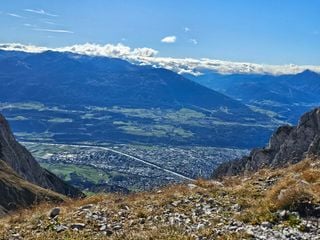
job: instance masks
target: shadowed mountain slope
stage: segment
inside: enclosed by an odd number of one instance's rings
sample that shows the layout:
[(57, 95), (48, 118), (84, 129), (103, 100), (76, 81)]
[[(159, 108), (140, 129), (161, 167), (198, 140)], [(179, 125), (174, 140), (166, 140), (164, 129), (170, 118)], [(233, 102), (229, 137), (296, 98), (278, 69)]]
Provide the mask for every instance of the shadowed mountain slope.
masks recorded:
[(66, 53), (48, 51), (36, 54), (17, 52), (0, 51), (0, 101), (11, 102), (35, 101), (47, 104), (94, 105), (101, 106), (148, 107), (176, 108), (187, 107), (214, 109), (225, 107), (240, 115), (258, 115), (239, 102), (222, 94), (207, 88), (169, 70), (147, 66), (135, 65), (120, 59), (101, 57), (95, 57)]
[(29, 182), (42, 187), (59, 193), (65, 195), (72, 197), (76, 197), (83, 196), (81, 192), (75, 188), (67, 184), (50, 172), (40, 167), (38, 163), (28, 151), (21, 145), (16, 141), (9, 127), (8, 123), (2, 115), (0, 115), (0, 159), (6, 163), (10, 168), (17, 173), (20, 177)]
[(37, 203), (44, 201), (55, 202), (60, 202), (64, 200), (64, 197), (61, 195), (46, 189), (42, 188), (27, 181), (22, 178), (11, 169), (5, 162), (0, 159), (0, 212), (0, 216), (4, 215), (13, 210), (16, 210), (21, 208), (25, 208)]

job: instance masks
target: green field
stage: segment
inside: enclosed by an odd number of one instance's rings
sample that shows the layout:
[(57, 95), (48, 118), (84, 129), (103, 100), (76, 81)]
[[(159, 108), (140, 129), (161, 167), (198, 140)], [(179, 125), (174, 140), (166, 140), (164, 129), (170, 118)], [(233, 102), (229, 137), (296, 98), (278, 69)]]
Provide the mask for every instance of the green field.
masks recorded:
[(94, 144), (103, 142), (116, 143), (132, 143), (169, 145), (192, 145), (218, 147), (226, 147), (247, 148), (263, 146), (275, 128), (280, 122), (275, 120), (266, 122), (264, 118), (259, 121), (249, 117), (241, 118), (237, 115), (224, 108), (208, 109), (184, 107), (173, 109), (147, 108), (131, 108), (116, 106), (99, 107), (95, 106), (83, 106), (45, 105), (38, 103), (0, 103), (0, 110), (7, 118), (15, 134), (20, 141), (36, 141), (58, 143), (86, 143)]
[(76, 174), (76, 176), (77, 176), (85, 181), (90, 182), (95, 184), (104, 183), (108, 181), (110, 177), (110, 175), (99, 169), (94, 168), (94, 167), (82, 165), (66, 164), (59, 163), (55, 164), (46, 163), (42, 163), (41, 166), (47, 169), (55, 174), (64, 180), (68, 182), (72, 180), (72, 175)]

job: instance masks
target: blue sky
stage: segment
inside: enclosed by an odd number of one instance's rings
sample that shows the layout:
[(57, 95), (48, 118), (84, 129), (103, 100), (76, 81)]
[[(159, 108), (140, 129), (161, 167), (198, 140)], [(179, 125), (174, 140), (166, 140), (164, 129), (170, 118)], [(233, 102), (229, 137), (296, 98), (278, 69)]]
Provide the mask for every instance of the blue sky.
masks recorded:
[(110, 43), (115, 44), (120, 42), (133, 48), (138, 47), (149, 47), (159, 51), (159, 56), (178, 57), (208, 58), (235, 61), (246, 61), (258, 63), (277, 64), (307, 64), (320, 65), (320, 0), (270, 0), (266, 1), (250, 0), (123, 0), (0, 0), (0, 43), (16, 42), (51, 47), (60, 47), (74, 44), (91, 43), (105, 44)]

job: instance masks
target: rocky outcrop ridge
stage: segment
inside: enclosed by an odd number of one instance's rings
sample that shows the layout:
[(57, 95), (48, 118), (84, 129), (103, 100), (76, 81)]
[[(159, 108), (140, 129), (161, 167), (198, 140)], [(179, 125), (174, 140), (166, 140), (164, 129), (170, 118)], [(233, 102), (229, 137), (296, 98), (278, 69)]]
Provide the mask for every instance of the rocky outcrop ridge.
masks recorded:
[(63, 201), (64, 197), (61, 195), (45, 189), (30, 183), (22, 178), (11, 169), (4, 161), (0, 160), (0, 216), (4, 215), (12, 210), (14, 210), (27, 207), (33, 204), (38, 203), (42, 201), (59, 202)]
[(58, 193), (72, 197), (78, 197), (83, 196), (81, 192), (75, 188), (67, 184), (50, 172), (42, 168), (25, 147), (18, 143), (12, 133), (8, 123), (0, 113), (0, 159), (6, 163), (13, 171), (23, 179), (31, 183)]
[(239, 160), (234, 160), (223, 164), (216, 169), (213, 174), (214, 179), (224, 176), (228, 176), (241, 174), (249, 172), (253, 172), (265, 167), (269, 167), (273, 168), (278, 167), (285, 166), (289, 164), (296, 163), (304, 159), (309, 155), (320, 155), (320, 108), (317, 108), (307, 113), (302, 116), (297, 126), (294, 127), (290, 126), (283, 126), (278, 128), (272, 136), (268, 145), (268, 146), (262, 149), (255, 149), (251, 151), (250, 155)]

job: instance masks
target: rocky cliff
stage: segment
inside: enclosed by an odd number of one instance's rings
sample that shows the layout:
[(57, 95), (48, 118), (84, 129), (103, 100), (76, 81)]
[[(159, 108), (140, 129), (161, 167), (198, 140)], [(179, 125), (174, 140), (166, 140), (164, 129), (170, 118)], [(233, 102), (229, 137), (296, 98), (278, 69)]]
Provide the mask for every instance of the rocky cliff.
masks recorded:
[(256, 171), (265, 167), (270, 167), (272, 168), (285, 166), (289, 164), (296, 163), (304, 159), (309, 155), (320, 155), (320, 108), (317, 108), (307, 113), (302, 116), (297, 126), (294, 127), (290, 126), (283, 126), (278, 128), (272, 136), (267, 147), (260, 149), (255, 149), (251, 151), (250, 155), (241, 159), (228, 162), (223, 164), (216, 169), (213, 174), (214, 179), (224, 176), (238, 175), (239, 174)]
[(0, 160), (0, 216), (4, 215), (12, 210), (15, 210), (20, 208), (24, 208), (39, 202), (44, 201), (56, 202), (60, 202), (64, 200), (63, 196), (54, 192), (42, 188), (27, 181), (22, 178), (11, 169), (4, 161)]
[(58, 193), (72, 197), (76, 197), (83, 196), (81, 192), (75, 188), (67, 184), (50, 172), (42, 168), (29, 152), (21, 145), (16, 141), (11, 131), (8, 123), (0, 113), (0, 159), (6, 163), (13, 171), (17, 173), (20, 177), (29, 182), (39, 186), (53, 191)]

